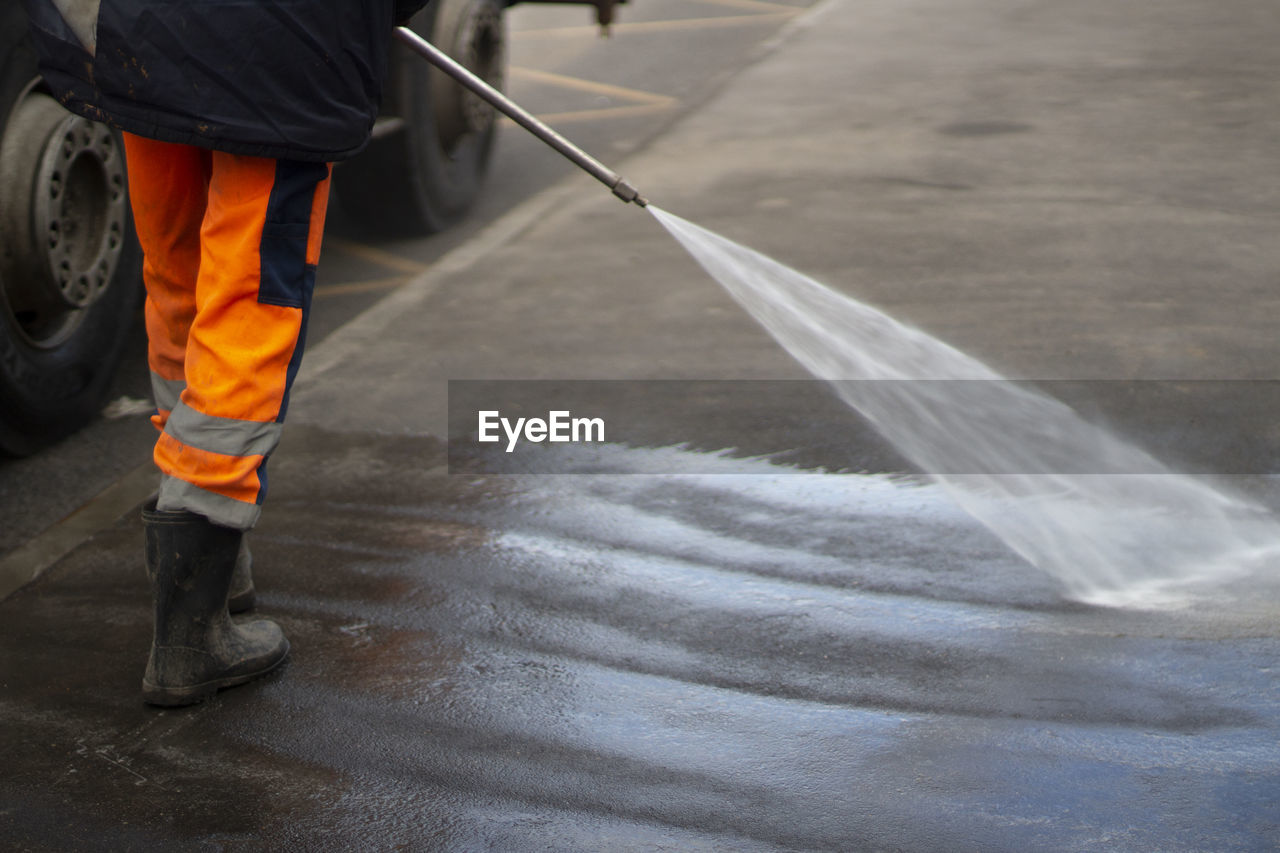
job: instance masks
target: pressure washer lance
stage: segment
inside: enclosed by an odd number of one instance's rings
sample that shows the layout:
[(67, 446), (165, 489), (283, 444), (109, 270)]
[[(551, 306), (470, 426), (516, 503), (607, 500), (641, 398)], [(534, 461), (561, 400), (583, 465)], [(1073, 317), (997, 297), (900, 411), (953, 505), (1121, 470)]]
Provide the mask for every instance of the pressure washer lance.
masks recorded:
[(407, 46), (465, 87), (511, 118), (611, 189), (614, 194), (625, 202), (645, 207), (649, 204), (631, 184), (597, 160), (570, 142), (549, 126), (522, 108), (468, 69), (408, 28), (398, 27), (395, 34)]

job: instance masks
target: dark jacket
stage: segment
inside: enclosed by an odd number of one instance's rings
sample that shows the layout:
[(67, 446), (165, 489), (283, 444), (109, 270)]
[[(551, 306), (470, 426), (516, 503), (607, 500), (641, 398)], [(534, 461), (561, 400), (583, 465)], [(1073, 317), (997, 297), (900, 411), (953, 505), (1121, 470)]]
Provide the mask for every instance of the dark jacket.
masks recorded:
[(320, 161), (340, 160), (356, 154), (367, 144), (381, 93), (393, 23), (425, 4), (426, 0), (25, 0), (44, 77), (54, 95), (73, 112), (146, 137), (255, 156)]

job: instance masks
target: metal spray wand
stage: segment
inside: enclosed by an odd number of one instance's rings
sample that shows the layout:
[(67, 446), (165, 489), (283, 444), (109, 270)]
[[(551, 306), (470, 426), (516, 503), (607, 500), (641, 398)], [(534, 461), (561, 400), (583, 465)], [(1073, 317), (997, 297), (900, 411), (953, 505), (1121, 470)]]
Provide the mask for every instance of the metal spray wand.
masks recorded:
[(610, 188), (614, 194), (625, 202), (645, 207), (649, 204), (629, 182), (562, 136), (549, 126), (522, 108), (468, 69), (408, 28), (397, 27), (394, 34), (410, 48), (462, 85), (492, 105)]

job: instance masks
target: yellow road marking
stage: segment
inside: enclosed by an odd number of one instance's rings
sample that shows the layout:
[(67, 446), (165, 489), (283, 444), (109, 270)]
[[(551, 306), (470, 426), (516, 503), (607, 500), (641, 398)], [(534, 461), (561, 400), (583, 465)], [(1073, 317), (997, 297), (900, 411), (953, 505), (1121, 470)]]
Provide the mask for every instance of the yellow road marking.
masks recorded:
[[(512, 66), (508, 70), (511, 77), (544, 83), (572, 90), (621, 99), (632, 103), (618, 106), (540, 114), (539, 118), (551, 125), (601, 119), (627, 118), (650, 115), (664, 111), (678, 104), (677, 98), (525, 67)], [(762, 0), (700, 0), (709, 4), (756, 11), (756, 14), (625, 23), (617, 24), (616, 33), (649, 33), (704, 29), (781, 21), (799, 14), (803, 8)], [(579, 37), (597, 32), (594, 26), (567, 27), (521, 30), (516, 33), (519, 38), (534, 37)]]
[(315, 289), (314, 297), (318, 298), (388, 290), (394, 289), (404, 285), (410, 280), (406, 275), (386, 278), (322, 286)]
[(340, 238), (326, 238), (324, 244), (386, 268), (412, 274), (420, 273), (426, 270), (428, 265), (409, 259), (394, 253), (365, 244)]
[[(614, 38), (631, 34), (661, 33), (684, 30), (710, 29), (727, 26), (750, 25), (788, 20), (802, 10), (785, 7), (791, 11), (772, 12), (750, 15), (731, 15), (719, 17), (653, 21), (615, 24), (612, 29)], [(521, 38), (550, 38), (581, 37), (585, 34), (596, 33), (598, 28), (592, 25), (523, 30), (514, 34)]]
[[(558, 125), (590, 120), (626, 118), (658, 114), (671, 108), (668, 104), (641, 105), (570, 111), (555, 113), (539, 114), (537, 118), (550, 125)], [(515, 122), (505, 116), (501, 120), (504, 125), (514, 126)]]
[(550, 85), (565, 89), (609, 97), (632, 102), (624, 105), (541, 114), (537, 117), (549, 124), (561, 124), (587, 120), (622, 118), (649, 115), (664, 111), (678, 104), (678, 99), (669, 96), (525, 67), (513, 66), (509, 70), (511, 77)]
[(803, 10), (802, 8), (781, 3), (769, 2), (765, 0), (701, 0), (705, 2), (730, 7), (744, 9), (753, 9), (768, 13), (782, 13), (792, 15), (796, 14)]
[(572, 90), (615, 97), (647, 105), (669, 106), (677, 102), (675, 98), (659, 94), (525, 67), (513, 66), (508, 69), (512, 76), (549, 84)]

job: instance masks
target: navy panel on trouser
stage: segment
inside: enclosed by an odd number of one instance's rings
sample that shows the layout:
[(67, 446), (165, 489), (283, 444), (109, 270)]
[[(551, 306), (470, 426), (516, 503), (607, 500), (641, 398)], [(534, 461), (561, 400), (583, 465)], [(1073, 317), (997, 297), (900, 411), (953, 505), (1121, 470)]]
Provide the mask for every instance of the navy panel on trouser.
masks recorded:
[[(278, 161), (276, 181), (269, 202), (260, 251), (262, 275), (259, 285), (259, 302), (298, 308), (303, 312), (297, 342), (287, 370), (284, 394), (276, 421), (282, 424), (286, 416), (292, 387), (303, 358), (317, 271), (316, 265), (307, 263), (307, 251), (316, 186), (330, 175), (330, 167), (324, 164), (294, 161)], [(258, 471), (260, 487), (256, 502), (260, 505), (264, 502), (269, 486), (266, 464), (270, 454), (268, 450)]]
[(269, 199), (260, 247), (262, 271), (257, 301), (267, 304), (304, 308), (314, 284), (315, 268), (306, 262), (314, 195), (317, 185), (329, 175), (329, 169), (325, 164), (283, 160), (277, 162), (275, 183)]

